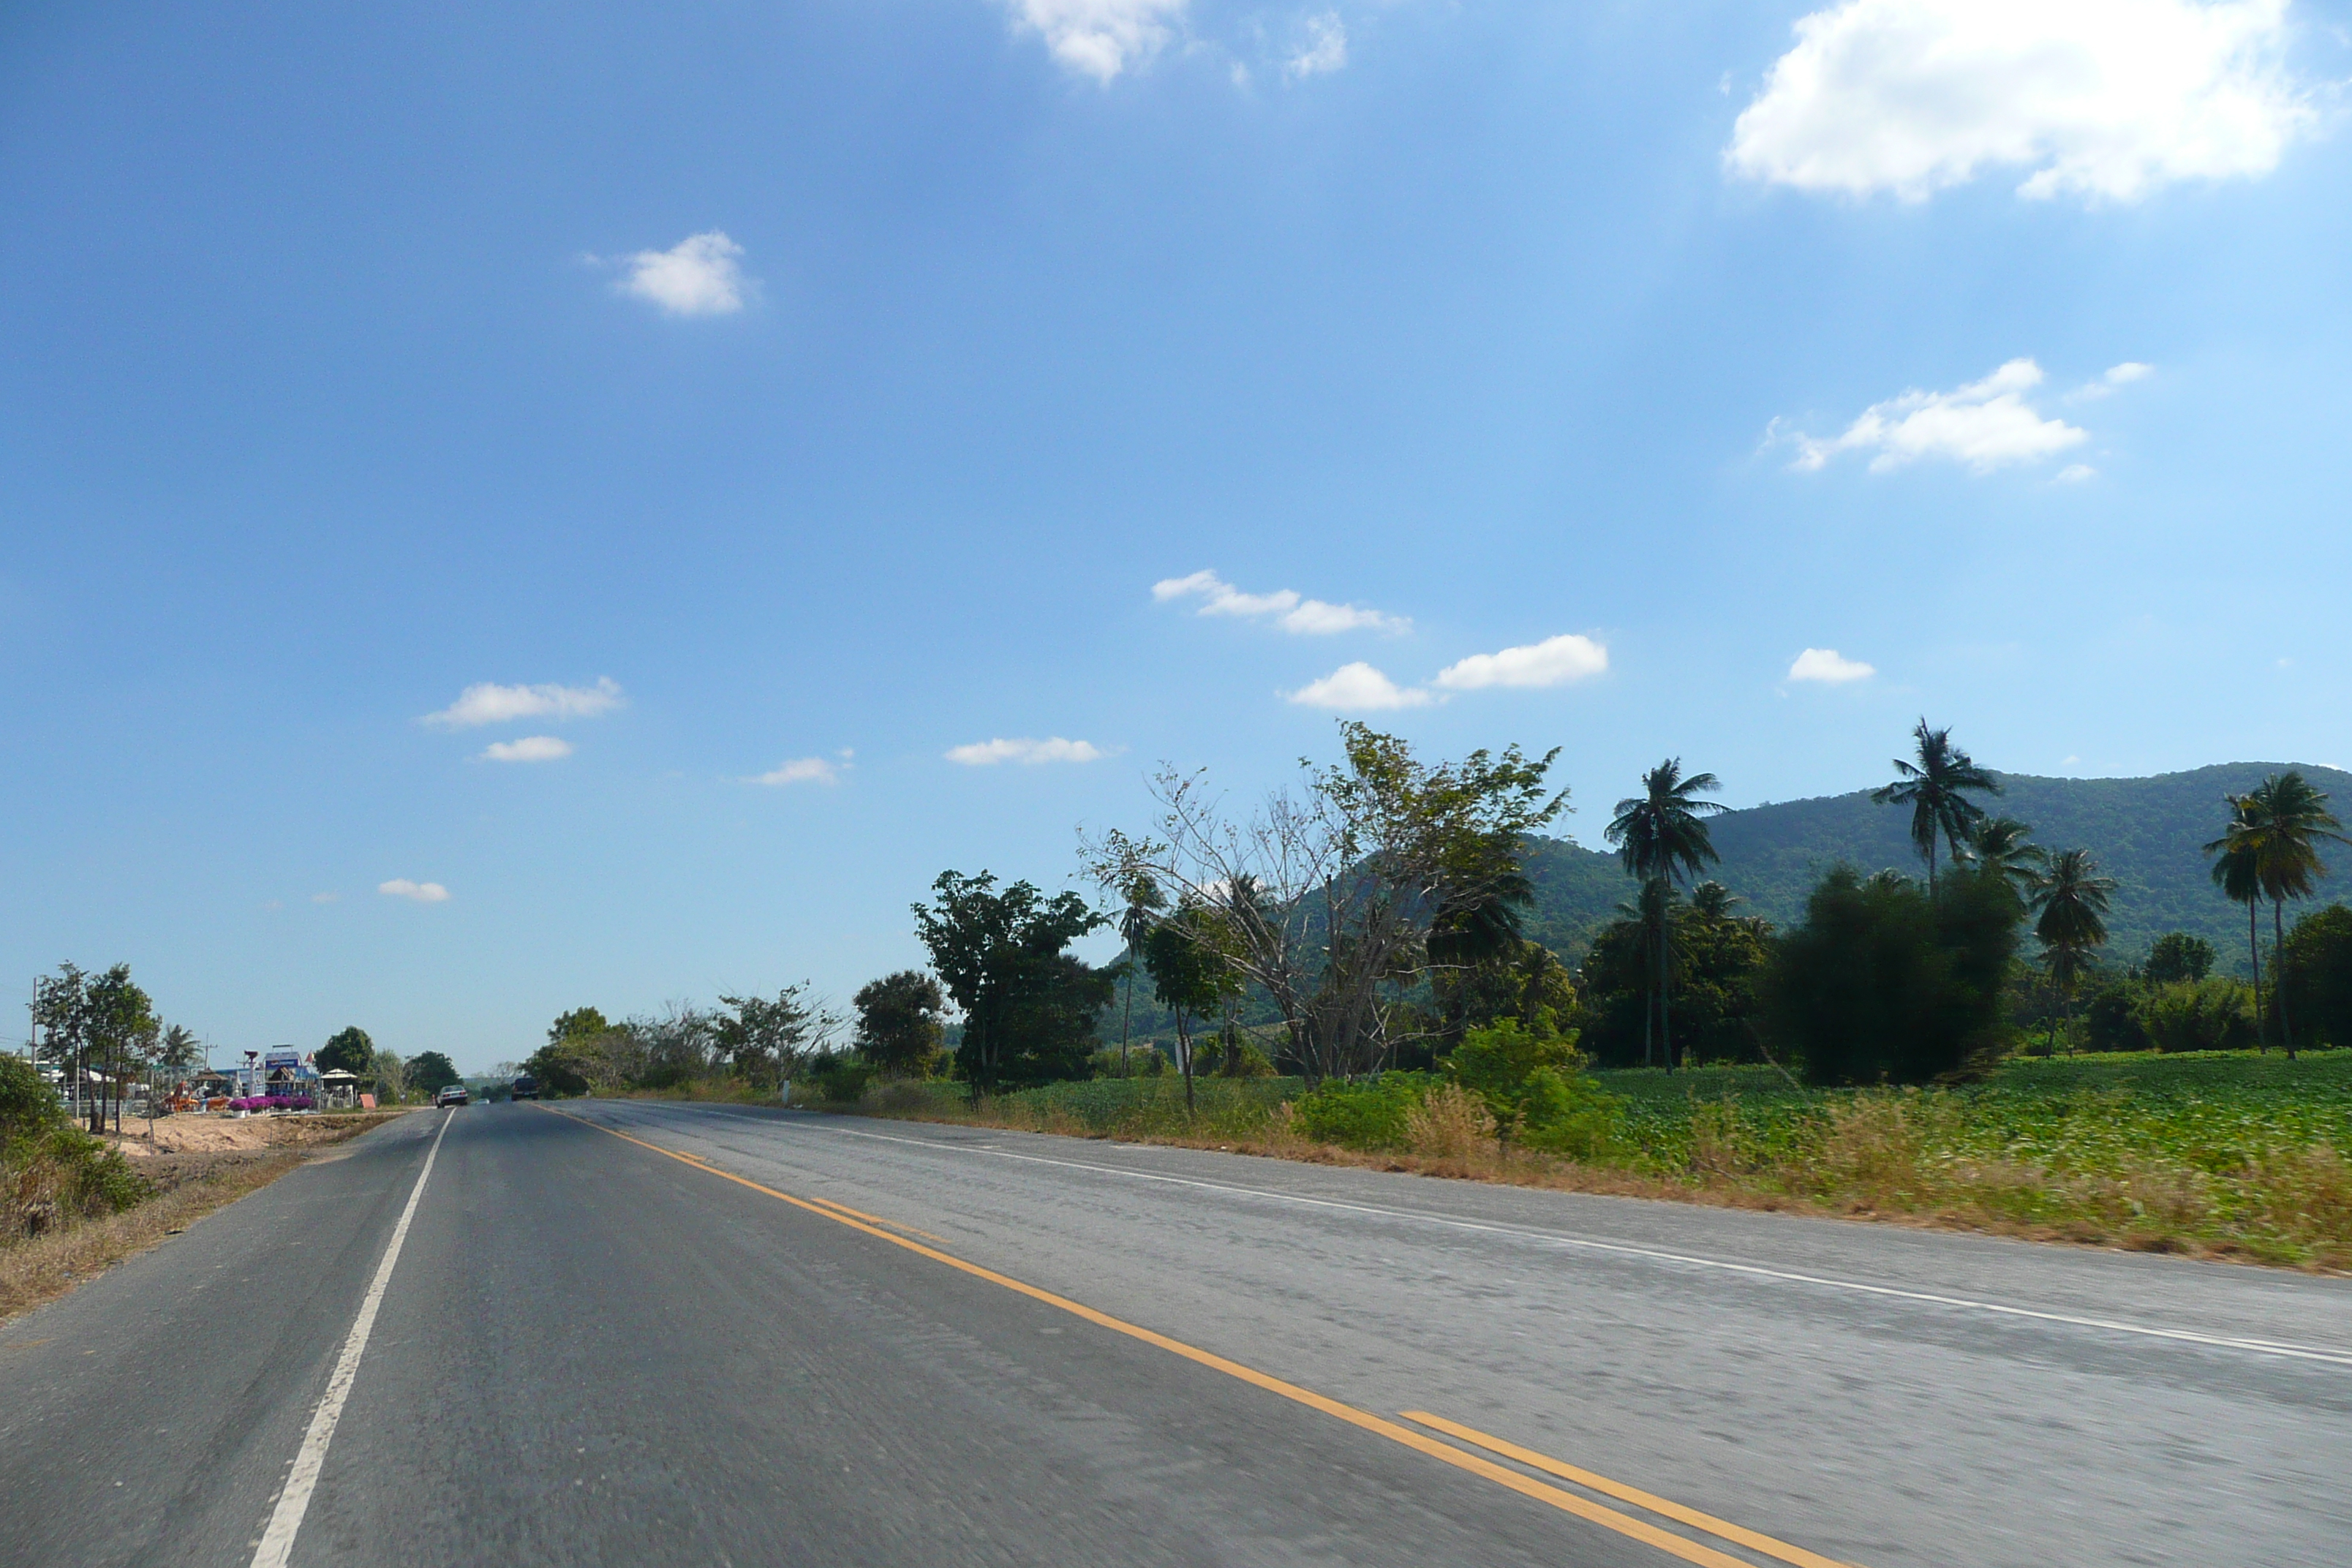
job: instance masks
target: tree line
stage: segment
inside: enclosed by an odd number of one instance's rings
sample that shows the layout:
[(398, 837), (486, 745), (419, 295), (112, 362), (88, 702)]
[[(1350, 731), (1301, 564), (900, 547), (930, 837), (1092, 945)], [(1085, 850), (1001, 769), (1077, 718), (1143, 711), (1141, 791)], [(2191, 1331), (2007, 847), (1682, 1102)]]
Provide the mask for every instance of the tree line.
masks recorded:
[[(1629, 878), (1629, 895), (1574, 967), (1525, 933), (1534, 895), (1523, 864), (1529, 839), (1569, 807), (1549, 777), (1559, 753), (1476, 751), (1456, 762), (1425, 761), (1399, 738), (1348, 722), (1336, 763), (1302, 763), (1295, 783), (1237, 809), (1202, 772), (1157, 771), (1149, 824), (1081, 837), (1080, 869), (1097, 897), (949, 869), (910, 912), (930, 964), (874, 980), (837, 1012), (804, 984), (614, 1023), (591, 1007), (560, 1016), (527, 1066), (553, 1092), (618, 1091), (722, 1079), (759, 1091), (797, 1080), (826, 1099), (852, 1098), (874, 1079), (954, 1078), (976, 1097), (1059, 1079), (1169, 1068), (1192, 1090), (1198, 1073), (1287, 1072), (1315, 1083), (1447, 1062), (1475, 1030), (1600, 1062), (1676, 1070), (1696, 1061), (1769, 1060), (1818, 1083), (1918, 1082), (1967, 1070), (2022, 1042), (2112, 1042), (2118, 987), (2163, 1038), (2188, 978), (2156, 978), (2195, 938), (2166, 938), (2142, 970), (2120, 973), (2103, 958), (2114, 883), (2085, 848), (2039, 846), (2029, 825), (1987, 808), (2002, 789), (1950, 736), (1921, 719), (1877, 802), (1906, 813), (1921, 874), (1838, 866), (1821, 873), (1800, 921), (1777, 931), (1708, 877), (1718, 779), (1667, 758), (1615, 806), (1603, 832)], [(2221, 836), (2210, 847), (2216, 883), (2250, 906), (2272, 904), (2272, 969), (2295, 976), (2250, 1010), (2255, 1043), (2296, 1043), (2296, 1020), (2352, 1023), (2352, 912), (2336, 909), (2286, 929), (2283, 910), (2326, 875), (2317, 847), (2340, 831), (2321, 794), (2290, 772), (2227, 804)], [(1173, 1026), (1168, 1047), (1131, 1048), (1139, 987)], [(1089, 964), (1073, 944), (1108, 927), (1122, 943), (1113, 963)]]

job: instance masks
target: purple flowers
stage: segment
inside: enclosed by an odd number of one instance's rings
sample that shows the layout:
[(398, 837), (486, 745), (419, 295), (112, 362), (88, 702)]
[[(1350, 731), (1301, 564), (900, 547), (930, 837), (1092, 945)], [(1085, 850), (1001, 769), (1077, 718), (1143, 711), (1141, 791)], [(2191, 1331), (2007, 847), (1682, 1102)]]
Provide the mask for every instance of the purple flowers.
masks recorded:
[(229, 1110), (247, 1112), (278, 1110), (312, 1110), (315, 1101), (310, 1095), (266, 1095), (231, 1099), (226, 1102)]

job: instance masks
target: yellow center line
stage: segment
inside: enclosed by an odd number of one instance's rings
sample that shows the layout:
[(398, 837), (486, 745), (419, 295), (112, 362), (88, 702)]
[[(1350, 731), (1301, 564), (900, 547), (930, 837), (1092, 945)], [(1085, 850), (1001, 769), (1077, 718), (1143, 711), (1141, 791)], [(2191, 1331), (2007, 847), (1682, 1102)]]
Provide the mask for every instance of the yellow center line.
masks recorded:
[(1407, 1419), (1511, 1458), (1519, 1463), (1593, 1489), (1801, 1568), (1853, 1568), (1843, 1563), (1570, 1465), (1552, 1458), (1426, 1412), (1408, 1411), (1401, 1413)]
[(1280, 1396), (1475, 1475), (1521, 1495), (1642, 1542), (1702, 1568), (1754, 1568), (1751, 1563), (1522, 1474), (1365, 1411), (898, 1235), (815, 1203), (740, 1176), (613, 1128), (541, 1105), (541, 1109), (898, 1247)]

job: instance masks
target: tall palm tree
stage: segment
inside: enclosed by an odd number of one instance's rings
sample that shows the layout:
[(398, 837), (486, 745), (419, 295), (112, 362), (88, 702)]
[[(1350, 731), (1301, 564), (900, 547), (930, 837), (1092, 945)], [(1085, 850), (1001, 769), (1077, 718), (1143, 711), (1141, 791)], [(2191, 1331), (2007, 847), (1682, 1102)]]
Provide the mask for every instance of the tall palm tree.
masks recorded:
[[(2037, 912), (2036, 935), (2043, 945), (2045, 959), (2060, 994), (2061, 1005), (2070, 1022), (2073, 990), (2081, 974), (2095, 962), (2095, 951), (2108, 940), (2104, 920), (2116, 880), (2099, 874), (2096, 862), (2087, 849), (2076, 848), (2059, 852), (2050, 858), (2048, 872), (2038, 880), (2029, 899), (2029, 907)], [(2052, 1041), (2053, 1050), (2059, 1024), (2053, 1013)]]
[(2282, 1036), (2290, 1060), (2294, 1058), (2295, 1047), (2284, 977), (2279, 967), (2284, 952), (2284, 902), (2310, 896), (2327, 870), (2320, 847), (2323, 843), (2352, 844), (2341, 831), (2342, 824), (2326, 808), (2327, 795), (2312, 785), (2297, 769), (2266, 778), (2247, 798), (2257, 827), (2256, 870), (2263, 894), (2273, 901), (2274, 926), (2273, 991), (2281, 1012)]
[(2222, 837), (2203, 846), (2203, 852), (2216, 858), (2210, 870), (2211, 879), (2231, 900), (2244, 904), (2248, 909), (2250, 953), (2254, 991), (2258, 1049), (2267, 1053), (2267, 1024), (2263, 1000), (2257, 913), (2263, 893), (2260, 860), (2262, 831), (2259, 810), (2250, 795), (2224, 795), (2232, 814)]
[(1128, 1076), (1129, 1039), (1135, 971), (1141, 959), (1145, 942), (1159, 920), (1159, 911), (1166, 908), (1166, 900), (1152, 877), (1143, 873), (1133, 878), (1123, 889), (1126, 902), (1118, 928), (1125, 943), (1124, 973), (1125, 988), (1120, 1053), (1120, 1076)]
[(2029, 898), (2042, 879), (2050, 863), (2049, 851), (2031, 842), (2031, 826), (2016, 817), (2003, 816), (1983, 818), (1975, 825), (1965, 847), (1955, 855), (1981, 870), (1999, 875), (2022, 900)]
[[(1698, 795), (1720, 790), (1720, 781), (1709, 772), (1683, 777), (1679, 758), (1670, 758), (1643, 774), (1643, 795), (1621, 800), (1605, 832), (1607, 841), (1617, 847), (1627, 872), (1646, 883), (1668, 884), (1698, 872), (1703, 866), (1718, 860), (1705, 818), (1727, 809), (1718, 803), (1698, 799)], [(1670, 949), (1664, 918), (1657, 921), (1655, 980), (1662, 1056), (1669, 1072), (1675, 1066), (1668, 1011)]]
[(1894, 759), (1898, 778), (1872, 794), (1873, 802), (1912, 806), (1911, 837), (1927, 863), (1930, 893), (1936, 888), (1937, 842), (1940, 835), (1956, 854), (1984, 813), (1968, 795), (1971, 793), (2001, 794), (1999, 781), (1950, 742), (1948, 728), (1931, 730), (1923, 716), (1914, 730), (1916, 762)]

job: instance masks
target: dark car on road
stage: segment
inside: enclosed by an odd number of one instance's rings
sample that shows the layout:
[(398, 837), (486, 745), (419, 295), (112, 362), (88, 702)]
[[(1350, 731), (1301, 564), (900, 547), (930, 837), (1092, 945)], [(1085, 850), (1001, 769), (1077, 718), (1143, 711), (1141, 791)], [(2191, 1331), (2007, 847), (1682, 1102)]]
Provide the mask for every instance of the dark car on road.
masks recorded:
[(535, 1078), (526, 1074), (519, 1076), (513, 1079), (510, 1088), (510, 1097), (516, 1100), (537, 1100), (540, 1097), (540, 1089)]

